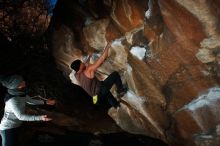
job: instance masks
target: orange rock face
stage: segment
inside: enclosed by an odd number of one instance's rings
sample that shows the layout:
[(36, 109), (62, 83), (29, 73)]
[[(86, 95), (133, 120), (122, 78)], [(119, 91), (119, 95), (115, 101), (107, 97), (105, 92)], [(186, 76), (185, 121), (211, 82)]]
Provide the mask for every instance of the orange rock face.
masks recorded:
[(144, 15), (143, 10), (144, 10), (143, 6), (139, 5), (140, 4), (136, 1), (130, 0), (119, 1), (113, 0), (112, 3), (111, 17), (118, 27), (122, 32), (127, 32), (137, 27), (138, 27), (143, 24)]
[[(205, 135), (212, 129), (216, 127), (218, 119), (216, 119), (215, 110), (218, 103), (213, 104), (209, 102), (201, 103), (209, 99), (197, 99), (202, 93), (206, 92), (210, 93), (207, 97), (215, 98), (212, 87), (218, 85), (217, 81), (211, 72), (208, 71), (211, 66), (202, 63), (199, 57), (195, 57), (201, 48), (203, 40), (211, 34), (213, 33), (209, 23), (215, 23), (219, 19), (212, 12), (211, 3), (209, 2), (189, 3), (185, 2), (168, 0), (170, 1), (160, 1), (160, 7), (166, 27), (172, 35), (172, 39), (169, 35), (167, 39), (171, 39), (170, 42), (166, 42), (170, 49), (173, 50), (170, 57), (168, 55), (162, 58), (171, 58), (169, 62), (173, 62), (175, 68), (171, 67), (171, 71), (167, 75), (168, 79), (165, 84), (167, 96), (169, 100), (168, 107), (169, 112), (174, 113), (173, 117), (176, 121), (177, 131), (175, 133), (180, 135), (186, 142), (181, 145), (197, 145), (207, 143), (207, 139), (201, 135), (205, 133)], [(202, 105), (194, 108), (196, 112), (182, 108), (188, 105), (193, 106), (197, 105), (193, 102), (198, 101)], [(162, 63), (165, 67), (169, 65), (173, 67), (173, 63)], [(209, 146), (216, 141), (215, 137), (209, 144)], [(206, 48), (211, 47), (212, 43), (210, 41)], [(167, 54), (162, 51), (162, 55)], [(214, 94), (218, 94), (217, 89)], [(214, 34), (218, 34), (218, 30)], [(200, 10), (195, 9), (200, 7)], [(204, 22), (205, 20), (210, 22)], [(159, 71), (163, 73), (163, 70)]]
[[(93, 63), (101, 53), (107, 42), (111, 40), (113, 41), (111, 49), (108, 58), (99, 69), (97, 75), (99, 79), (103, 79), (114, 70), (119, 71), (123, 79), (123, 83), (127, 85), (129, 90), (123, 98), (122, 107), (118, 110), (110, 109), (109, 114), (121, 128), (132, 133), (146, 135), (160, 139), (174, 146), (180, 146), (184, 145), (189, 146), (203, 145), (212, 146), (219, 142), (219, 124), (218, 112), (220, 96), (219, 82), (220, 74), (220, 39), (219, 30), (220, 4), (217, 0), (213, 1), (202, 1), (162, 0), (137, 1), (129, 0), (118, 1), (114, 0), (103, 0), (102, 7), (99, 11), (94, 11), (95, 17), (88, 24), (87, 20), (77, 32), (81, 32), (78, 43), (75, 38), (77, 34), (71, 31), (71, 24), (68, 29), (64, 26), (60, 27), (54, 35), (54, 53), (60, 68), (68, 75), (70, 71), (69, 65), (72, 60), (85, 57), (88, 52), (94, 52), (91, 63)], [(99, 14), (102, 10), (104, 14)]]

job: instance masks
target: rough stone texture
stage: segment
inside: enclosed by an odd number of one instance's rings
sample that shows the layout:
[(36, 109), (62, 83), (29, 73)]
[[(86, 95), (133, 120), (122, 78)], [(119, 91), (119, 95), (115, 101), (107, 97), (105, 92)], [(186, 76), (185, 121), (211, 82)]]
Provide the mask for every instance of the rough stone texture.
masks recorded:
[[(218, 113), (219, 88), (214, 88), (219, 85), (220, 81), (219, 47), (220, 43), (219, 30), (220, 3), (216, 0), (215, 1), (201, 0), (196, 1), (168, 0), (145, 1), (121, 0), (104, 0), (101, 4), (102, 7), (98, 10), (92, 10), (94, 15), (91, 22), (86, 21), (77, 34), (72, 30), (74, 26), (69, 25), (67, 26), (61, 25), (54, 33), (54, 55), (57, 60), (59, 68), (67, 77), (70, 71), (69, 65), (75, 58), (84, 58), (88, 53), (93, 52), (91, 63), (95, 61), (102, 51), (108, 41), (113, 41), (108, 58), (99, 69), (97, 75), (99, 79), (103, 79), (110, 73), (115, 70), (121, 74), (124, 83), (128, 86), (129, 90), (122, 100), (121, 107), (118, 111), (114, 109), (109, 109), (109, 114), (121, 128), (132, 133), (138, 134), (142, 134), (161, 139), (167, 143), (174, 146), (202, 146), (204, 145), (211, 146), (219, 144), (219, 124)], [(93, 2), (89, 1), (86, 5), (91, 9), (95, 7)], [(189, 107), (200, 104), (192, 109)], [(79, 36), (80, 40), (75, 38)], [(111, 91), (115, 94), (114, 90)]]
[(144, 7), (138, 3), (138, 1), (127, 0), (115, 1), (117, 0), (112, 0), (111, 3), (111, 17), (121, 31), (122, 32), (128, 32), (133, 29), (137, 27), (138, 27), (143, 24), (143, 21), (144, 15), (143, 11), (145, 7)]
[(180, 135), (187, 141), (191, 142), (189, 143), (194, 143), (198, 145), (202, 145), (208, 142), (209, 140), (209, 144), (205, 144), (209, 146), (210, 146), (217, 141), (218, 141), (219, 144), (219, 136), (216, 134), (218, 130), (219, 116), (219, 110), (218, 112), (219, 107), (220, 89), (218, 88), (213, 88), (208, 91), (208, 92), (203, 94), (197, 99), (186, 105), (175, 113), (174, 116), (176, 119), (176, 123), (177, 123)]

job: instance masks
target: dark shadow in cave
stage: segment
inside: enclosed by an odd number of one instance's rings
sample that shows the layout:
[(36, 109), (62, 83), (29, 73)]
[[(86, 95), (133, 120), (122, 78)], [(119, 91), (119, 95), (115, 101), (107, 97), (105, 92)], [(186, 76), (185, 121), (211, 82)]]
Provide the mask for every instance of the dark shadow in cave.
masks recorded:
[(53, 145), (60, 146), (64, 145), (67, 146), (75, 145), (84, 146), (121, 146), (125, 145), (128, 146), (168, 146), (168, 145), (162, 142), (155, 139), (139, 135), (134, 135), (122, 132), (119, 133), (105, 134), (96, 135), (88, 133), (71, 132), (64, 135), (56, 135), (48, 133), (36, 133), (33, 138), (32, 141), (32, 146), (39, 146), (37, 145), (46, 146), (55, 146)]

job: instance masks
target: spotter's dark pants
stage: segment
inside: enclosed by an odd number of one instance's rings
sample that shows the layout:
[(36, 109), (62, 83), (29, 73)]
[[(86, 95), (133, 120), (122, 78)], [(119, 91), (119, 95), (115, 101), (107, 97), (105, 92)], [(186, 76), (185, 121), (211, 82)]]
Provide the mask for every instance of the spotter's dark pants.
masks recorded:
[(20, 127), (16, 127), (18, 128), (14, 128), (5, 130), (0, 130), (0, 132), (2, 139), (2, 146), (18, 146), (19, 144), (18, 138), (20, 129)]

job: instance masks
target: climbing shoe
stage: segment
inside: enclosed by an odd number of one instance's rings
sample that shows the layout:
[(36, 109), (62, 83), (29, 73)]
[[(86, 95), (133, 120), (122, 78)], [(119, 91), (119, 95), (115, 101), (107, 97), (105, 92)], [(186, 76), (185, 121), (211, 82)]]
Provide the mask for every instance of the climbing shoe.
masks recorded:
[(93, 104), (96, 104), (98, 101), (98, 95), (94, 95), (96, 96), (93, 96)]

